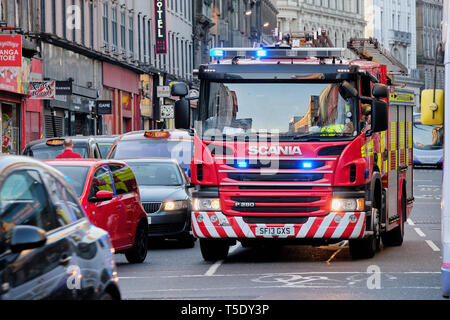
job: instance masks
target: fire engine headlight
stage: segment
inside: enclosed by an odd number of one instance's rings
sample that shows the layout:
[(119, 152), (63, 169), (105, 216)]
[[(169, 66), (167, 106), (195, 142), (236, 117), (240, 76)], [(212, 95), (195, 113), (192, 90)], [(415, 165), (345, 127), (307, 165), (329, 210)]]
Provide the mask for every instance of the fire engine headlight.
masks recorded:
[(342, 199), (334, 198), (332, 199), (331, 210), (334, 211), (363, 211), (364, 209), (364, 199)]
[(182, 200), (178, 201), (168, 201), (164, 202), (163, 206), (163, 210), (166, 211), (173, 211), (187, 208), (187, 203), (185, 200)]
[(196, 211), (219, 211), (221, 210), (220, 199), (216, 198), (195, 198), (193, 201), (193, 209)]

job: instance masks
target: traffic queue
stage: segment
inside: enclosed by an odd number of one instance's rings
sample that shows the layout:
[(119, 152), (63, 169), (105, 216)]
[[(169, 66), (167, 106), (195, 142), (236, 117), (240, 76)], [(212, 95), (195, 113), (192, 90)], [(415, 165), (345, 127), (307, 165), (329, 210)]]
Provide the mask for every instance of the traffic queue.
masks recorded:
[(194, 248), (196, 238), (192, 235), (190, 218), (192, 185), (188, 177), (190, 162), (193, 150), (193, 141), (188, 132), (183, 130), (133, 131), (124, 135), (60, 137), (37, 140), (26, 145), (21, 156), (5, 156), (0, 159), (0, 197), (2, 201), (0, 216), (0, 299), (99, 299), (103, 300), (120, 299), (117, 271), (113, 254), (124, 254), (129, 263), (141, 263), (146, 260), (148, 242), (175, 238), (183, 248)]

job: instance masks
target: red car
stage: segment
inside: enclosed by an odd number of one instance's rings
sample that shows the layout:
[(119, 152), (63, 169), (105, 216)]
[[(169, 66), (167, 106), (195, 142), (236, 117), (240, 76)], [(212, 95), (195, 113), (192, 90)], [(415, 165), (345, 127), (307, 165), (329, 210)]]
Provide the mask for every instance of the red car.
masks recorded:
[(107, 231), (110, 235), (111, 241), (116, 253), (124, 253), (129, 263), (140, 263), (145, 260), (147, 253), (147, 243), (148, 227), (147, 216), (141, 204), (137, 181), (131, 169), (122, 161), (94, 159), (53, 159), (44, 161), (59, 170), (75, 191), (90, 221), (95, 225)]

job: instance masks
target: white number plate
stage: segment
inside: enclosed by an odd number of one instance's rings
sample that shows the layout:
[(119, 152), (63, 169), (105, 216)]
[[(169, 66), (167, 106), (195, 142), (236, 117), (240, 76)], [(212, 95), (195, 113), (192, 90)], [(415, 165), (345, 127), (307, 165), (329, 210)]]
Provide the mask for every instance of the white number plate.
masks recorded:
[(294, 234), (294, 228), (293, 226), (287, 227), (263, 227), (257, 226), (255, 230), (255, 234), (258, 236), (293, 236)]
[(151, 224), (151, 217), (147, 217), (148, 219), (148, 224)]

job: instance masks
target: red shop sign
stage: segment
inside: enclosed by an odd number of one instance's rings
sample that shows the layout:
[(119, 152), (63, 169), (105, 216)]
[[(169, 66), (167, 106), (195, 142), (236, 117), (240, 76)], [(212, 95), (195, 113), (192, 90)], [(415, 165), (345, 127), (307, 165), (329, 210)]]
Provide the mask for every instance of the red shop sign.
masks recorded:
[(0, 67), (22, 67), (22, 40), (21, 35), (0, 35)]

